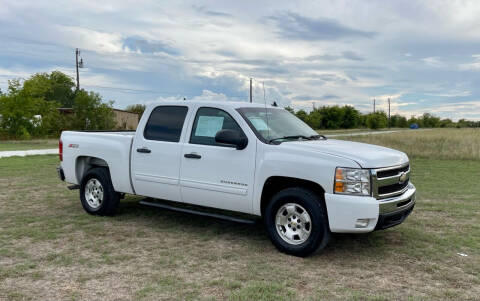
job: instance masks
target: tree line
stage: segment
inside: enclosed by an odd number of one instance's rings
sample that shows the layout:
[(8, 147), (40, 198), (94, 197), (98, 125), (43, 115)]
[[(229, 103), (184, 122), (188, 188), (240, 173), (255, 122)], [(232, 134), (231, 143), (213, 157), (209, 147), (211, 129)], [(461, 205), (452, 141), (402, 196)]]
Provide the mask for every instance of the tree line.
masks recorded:
[(404, 116), (397, 114), (392, 115), (389, 120), (388, 115), (383, 111), (378, 111), (374, 113), (363, 114), (352, 106), (324, 106), (316, 108), (309, 112), (302, 110), (295, 111), (290, 107), (284, 108), (305, 122), (314, 129), (340, 129), (363, 128), (379, 129), (388, 127), (403, 128), (410, 127), (413, 123), (421, 127), (430, 128), (463, 127), (480, 127), (480, 121), (470, 121), (463, 119), (455, 122), (450, 119), (442, 119), (429, 113), (425, 113), (418, 117), (413, 116), (408, 119)]
[(8, 90), (4, 93), (0, 92), (0, 137), (5, 138), (26, 139), (36, 137), (58, 137), (62, 130), (94, 130), (113, 129), (116, 125), (112, 106), (114, 101), (104, 102), (99, 94), (91, 91), (87, 91), (83, 89), (77, 90), (73, 79), (60, 71), (54, 71), (50, 73), (38, 73), (25, 80), (15, 79), (8, 81)]
[[(77, 90), (73, 79), (60, 71), (54, 71), (50, 73), (38, 73), (25, 80), (15, 79), (8, 81), (8, 88), (6, 92), (0, 91), (0, 138), (26, 139), (36, 137), (58, 137), (62, 130), (103, 130), (114, 129), (116, 125), (113, 109), (113, 101), (103, 101), (101, 96), (97, 93), (83, 89)], [(412, 116), (408, 119), (398, 114), (391, 116), (390, 120), (385, 112), (381, 111), (367, 114), (363, 114), (353, 107), (348, 106), (324, 106), (308, 112), (304, 110), (295, 111), (290, 107), (285, 108), (315, 129), (337, 129), (366, 128), (377, 129), (389, 127), (404, 128), (416, 123), (419, 127), (480, 127), (480, 121), (475, 122), (462, 119), (456, 122), (449, 119), (441, 119), (429, 113), (425, 113), (419, 117)], [(146, 105), (138, 104), (129, 106), (125, 110), (142, 115)]]

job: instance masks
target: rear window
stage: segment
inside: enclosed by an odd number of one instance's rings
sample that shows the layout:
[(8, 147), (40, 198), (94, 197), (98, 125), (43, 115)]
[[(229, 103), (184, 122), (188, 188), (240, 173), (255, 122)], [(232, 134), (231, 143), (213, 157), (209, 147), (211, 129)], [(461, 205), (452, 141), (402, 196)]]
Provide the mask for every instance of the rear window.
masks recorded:
[(153, 110), (145, 127), (144, 134), (145, 139), (152, 140), (172, 142), (179, 142), (183, 126), (188, 109), (186, 106), (158, 106)]

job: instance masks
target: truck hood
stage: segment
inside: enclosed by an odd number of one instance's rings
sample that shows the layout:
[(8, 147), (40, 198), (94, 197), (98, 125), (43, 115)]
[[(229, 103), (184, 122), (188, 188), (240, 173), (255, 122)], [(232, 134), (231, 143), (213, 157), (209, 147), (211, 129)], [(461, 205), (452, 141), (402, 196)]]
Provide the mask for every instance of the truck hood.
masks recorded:
[(300, 151), (305, 150), (334, 155), (350, 159), (358, 163), (363, 168), (378, 168), (399, 165), (409, 162), (406, 154), (402, 152), (388, 148), (380, 146), (362, 143), (339, 140), (331, 139), (327, 140), (301, 141), (294, 141), (281, 143), (279, 146), (288, 148)]

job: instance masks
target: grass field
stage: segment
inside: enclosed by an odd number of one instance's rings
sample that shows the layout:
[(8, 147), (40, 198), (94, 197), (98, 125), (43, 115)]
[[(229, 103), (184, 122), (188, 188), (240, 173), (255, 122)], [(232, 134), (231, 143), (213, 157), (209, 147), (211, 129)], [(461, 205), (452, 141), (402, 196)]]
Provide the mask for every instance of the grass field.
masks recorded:
[(0, 140), (0, 151), (8, 151), (21, 150), (42, 149), (49, 149), (58, 148), (58, 139), (43, 139), (41, 140)]
[(405, 152), (412, 158), (429, 158), (461, 160), (480, 160), (480, 129), (457, 129), (437, 129), (415, 130), (410, 130), (387, 134), (373, 135), (365, 135), (334, 138), (368, 143), (380, 145), (400, 150)]
[[(470, 156), (466, 150), (458, 151), (463, 160), (451, 160), (440, 150), (434, 155), (413, 154), (411, 162), (413, 173), (412, 180), (418, 188), (418, 203), (413, 213), (404, 224), (394, 228), (364, 235), (336, 235), (325, 251), (305, 259), (288, 256), (278, 252), (270, 243), (261, 225), (250, 226), (142, 207), (138, 203), (139, 198), (130, 196), (123, 200), (115, 217), (96, 217), (85, 214), (78, 199), (78, 191), (70, 191), (56, 177), (57, 156), (12, 157), (0, 159), (0, 300), (31, 300), (44, 299), (57, 300), (190, 299), (273, 300), (291, 299), (314, 300), (324, 299), (381, 300), (423, 300), (428, 299), (477, 300), (480, 295), (480, 224), (479, 195), (480, 160)], [(402, 142), (395, 142), (399, 149), (410, 149), (402, 132), (365, 138), (384, 145), (392, 142), (382, 136), (399, 137)], [(417, 147), (429, 152), (431, 140), (418, 139)], [(462, 129), (460, 137), (472, 137)]]

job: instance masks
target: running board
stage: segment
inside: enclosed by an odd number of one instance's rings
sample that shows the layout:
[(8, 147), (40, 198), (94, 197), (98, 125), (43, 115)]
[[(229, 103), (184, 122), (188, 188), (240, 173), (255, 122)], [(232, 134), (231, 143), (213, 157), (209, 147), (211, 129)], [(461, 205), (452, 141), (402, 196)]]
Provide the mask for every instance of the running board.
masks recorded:
[(224, 220), (240, 223), (247, 224), (256, 224), (256, 221), (254, 220), (239, 218), (221, 214), (211, 213), (190, 209), (182, 208), (160, 203), (152, 202), (141, 200), (140, 203), (142, 205), (154, 207), (174, 211), (186, 213), (214, 218)]
[(80, 186), (78, 185), (71, 185), (66, 187), (70, 190), (75, 190), (80, 188)]

